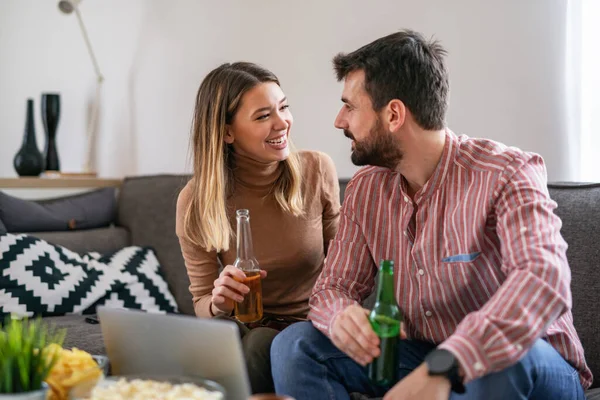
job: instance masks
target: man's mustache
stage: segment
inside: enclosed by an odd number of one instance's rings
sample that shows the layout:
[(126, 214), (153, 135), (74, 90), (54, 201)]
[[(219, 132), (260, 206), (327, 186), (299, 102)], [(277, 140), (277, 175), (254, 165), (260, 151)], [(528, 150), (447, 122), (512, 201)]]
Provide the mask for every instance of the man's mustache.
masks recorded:
[(355, 139), (351, 132), (347, 130), (344, 129), (343, 132), (346, 137), (350, 139), (355, 140)]

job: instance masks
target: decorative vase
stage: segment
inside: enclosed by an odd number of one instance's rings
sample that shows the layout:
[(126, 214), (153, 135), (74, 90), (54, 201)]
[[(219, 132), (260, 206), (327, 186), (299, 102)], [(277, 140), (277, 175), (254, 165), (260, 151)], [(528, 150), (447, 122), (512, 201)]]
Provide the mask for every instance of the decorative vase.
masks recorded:
[(44, 155), (45, 157), (45, 171), (60, 171), (60, 165), (58, 153), (56, 146), (56, 129), (59, 121), (60, 113), (60, 94), (43, 93), (41, 101), (42, 120), (46, 136), (46, 143)]
[(43, 157), (37, 146), (34, 122), (34, 104), (33, 99), (27, 99), (27, 109), (26, 122), (23, 140), (21, 148), (14, 157), (14, 167), (17, 173), (21, 176), (37, 176), (43, 171), (44, 165)]
[(48, 386), (44, 381), (40, 390), (18, 393), (12, 393), (0, 394), (0, 400), (46, 400), (48, 390)]

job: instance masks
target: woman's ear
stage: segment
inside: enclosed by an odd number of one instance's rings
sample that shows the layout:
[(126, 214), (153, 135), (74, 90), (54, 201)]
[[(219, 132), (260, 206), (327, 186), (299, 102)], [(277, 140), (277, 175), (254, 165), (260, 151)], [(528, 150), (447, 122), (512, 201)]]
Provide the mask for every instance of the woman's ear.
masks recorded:
[(234, 141), (234, 137), (232, 133), (231, 127), (230, 125), (226, 125), (226, 130), (224, 140), (227, 144), (232, 144)]

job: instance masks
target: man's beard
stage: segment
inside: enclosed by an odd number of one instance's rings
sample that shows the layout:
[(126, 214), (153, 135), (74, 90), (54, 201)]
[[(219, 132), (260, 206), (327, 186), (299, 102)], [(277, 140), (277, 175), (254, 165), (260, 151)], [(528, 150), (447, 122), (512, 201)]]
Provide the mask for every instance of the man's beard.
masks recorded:
[[(394, 138), (390, 133), (385, 131), (379, 117), (371, 130), (368, 137), (360, 141), (355, 140), (355, 145), (351, 155), (351, 161), (358, 166), (370, 165), (383, 167), (391, 169), (395, 169), (403, 157), (403, 153), (397, 138)], [(355, 137), (348, 131), (344, 131), (345, 135), (350, 138)]]

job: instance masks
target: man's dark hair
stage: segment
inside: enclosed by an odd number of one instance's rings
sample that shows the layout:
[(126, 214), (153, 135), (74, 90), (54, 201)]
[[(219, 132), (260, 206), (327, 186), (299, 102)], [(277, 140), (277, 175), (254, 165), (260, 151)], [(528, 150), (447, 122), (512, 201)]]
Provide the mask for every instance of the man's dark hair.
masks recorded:
[(365, 89), (372, 101), (374, 110), (379, 111), (393, 99), (400, 99), (410, 111), (419, 125), (424, 129), (431, 130), (442, 129), (445, 125), (445, 115), (447, 108), (449, 87), (448, 76), (444, 63), (445, 49), (436, 41), (428, 41), (419, 33), (409, 30), (403, 30), (376, 40), (348, 54), (340, 53), (334, 57), (333, 62), (338, 81), (342, 80), (351, 72), (362, 69), (365, 74)]

